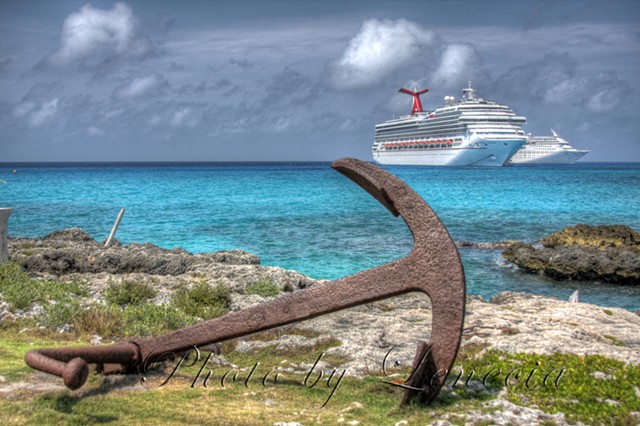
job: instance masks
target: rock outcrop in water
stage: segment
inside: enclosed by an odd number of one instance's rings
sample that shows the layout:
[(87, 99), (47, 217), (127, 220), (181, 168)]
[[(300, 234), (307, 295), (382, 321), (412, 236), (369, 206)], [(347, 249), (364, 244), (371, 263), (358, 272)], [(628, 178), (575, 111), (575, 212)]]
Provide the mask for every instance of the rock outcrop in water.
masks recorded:
[(640, 234), (625, 226), (619, 225), (601, 226), (575, 225), (542, 239), (540, 247), (525, 243), (511, 244), (502, 254), (504, 258), (525, 270), (540, 273), (557, 280), (596, 280), (610, 283), (625, 284), (640, 284)]

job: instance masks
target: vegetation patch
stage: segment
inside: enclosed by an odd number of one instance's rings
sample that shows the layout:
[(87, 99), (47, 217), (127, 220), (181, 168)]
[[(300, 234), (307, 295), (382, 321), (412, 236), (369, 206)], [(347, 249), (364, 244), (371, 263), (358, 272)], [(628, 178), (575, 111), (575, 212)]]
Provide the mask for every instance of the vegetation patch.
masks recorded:
[(75, 281), (70, 282), (48, 281), (33, 279), (17, 264), (13, 262), (6, 262), (0, 265), (0, 293), (5, 301), (10, 304), (12, 310), (20, 310), (29, 309), (34, 303), (47, 304), (64, 300), (68, 300), (71, 297), (79, 297), (88, 295), (88, 289), (86, 284)]
[(212, 287), (204, 281), (195, 285), (191, 288), (184, 286), (179, 288), (174, 294), (172, 300), (172, 304), (190, 316), (203, 319), (209, 319), (221, 316), (229, 311), (231, 304), (231, 290), (226, 286), (220, 283)]
[(271, 278), (267, 277), (261, 277), (258, 281), (250, 285), (246, 289), (247, 294), (255, 294), (264, 297), (270, 297), (278, 295), (281, 291), (279, 287), (273, 282)]
[(245, 340), (256, 341), (268, 341), (275, 340), (284, 335), (290, 335), (301, 336), (309, 338), (319, 338), (322, 334), (316, 331), (308, 329), (298, 328), (293, 325), (286, 325), (284, 326), (278, 327), (249, 335)]
[(105, 299), (108, 303), (120, 306), (133, 305), (138, 305), (146, 302), (155, 297), (158, 292), (149, 285), (149, 284), (141, 282), (124, 280), (122, 283), (116, 283), (112, 282), (107, 288), (105, 292)]
[(40, 317), (41, 324), (46, 327), (53, 329), (58, 329), (68, 325), (70, 326), (78, 321), (78, 317), (82, 311), (82, 307), (78, 298), (70, 296), (60, 300), (54, 300), (43, 306), (45, 314)]
[(613, 336), (607, 335), (603, 335), (604, 338), (608, 340), (613, 344), (617, 346), (623, 347), (627, 345), (622, 341)]
[(526, 406), (536, 406), (548, 413), (564, 412), (570, 422), (585, 422), (589, 424), (634, 424), (638, 421), (631, 413), (640, 411), (640, 400), (637, 396), (635, 387), (640, 381), (640, 366), (627, 365), (623, 362), (600, 356), (581, 356), (566, 354), (556, 354), (549, 356), (530, 354), (508, 354), (492, 350), (487, 352), (480, 358), (469, 359), (462, 365), (465, 371), (460, 380), (466, 380), (471, 372), (475, 372), (476, 382), (491, 389), (506, 391), (506, 398), (516, 404)]
[[(459, 352), (455, 367), (436, 401), (429, 408), (415, 404), (399, 407), (403, 391), (399, 385), (411, 374), (409, 369), (389, 370), (362, 378), (352, 377), (341, 368), (349, 359), (331, 353), (341, 343), (337, 339), (291, 325), (248, 336), (245, 340), (270, 342), (285, 335), (304, 336), (313, 344), (282, 347), (269, 344), (247, 351), (236, 350), (238, 339), (221, 343), (223, 356), (202, 353), (199, 359), (192, 357), (176, 370), (175, 377), (162, 386), (163, 379), (146, 389), (138, 384), (141, 375), (125, 380), (92, 375), (86, 386), (76, 392), (51, 390), (51, 383), (24, 364), (24, 353), (34, 348), (90, 344), (87, 337), (94, 334), (119, 340), (133, 336), (155, 336), (227, 313), (230, 306), (230, 289), (222, 285), (210, 285), (203, 281), (191, 287), (179, 287), (170, 303), (163, 305), (144, 303), (155, 296), (155, 290), (144, 284), (129, 282), (108, 285), (108, 303), (87, 302), (88, 287), (80, 282), (63, 283), (32, 279), (17, 265), (10, 262), (0, 265), (0, 293), (13, 309), (25, 309), (39, 302), (44, 314), (37, 318), (14, 319), (9, 315), (0, 324), (0, 419), (3, 424), (92, 424), (109, 422), (127, 424), (163, 423), (168, 424), (234, 424), (255, 425), (295, 422), (302, 424), (328, 424), (358, 422), (362, 424), (428, 424), (443, 420), (456, 424), (468, 423), (472, 412), (486, 414), (499, 408), (486, 404), (500, 396), (518, 405), (536, 408), (551, 414), (563, 412), (570, 423), (580, 422), (594, 425), (637, 424), (640, 419), (640, 367), (599, 356), (513, 354), (491, 350), (487, 345), (466, 344)], [(274, 286), (268, 279), (263, 281), (260, 292)], [(60, 333), (56, 330), (71, 324), (73, 332)], [(614, 344), (625, 345), (614, 337), (603, 335)], [(503, 334), (515, 334), (518, 330), (506, 327)], [(172, 373), (175, 363), (159, 374)]]
[(584, 224), (580, 224), (567, 227), (561, 231), (552, 234), (546, 237), (542, 240), (542, 244), (547, 247), (553, 247), (561, 245), (577, 245), (597, 247), (601, 249), (609, 247), (623, 247), (635, 250), (640, 250), (640, 234), (625, 225), (607, 225), (591, 226)]
[(124, 325), (124, 335), (127, 337), (134, 336), (138, 336), (142, 337), (159, 335), (191, 325), (196, 321), (196, 319), (170, 304), (162, 305), (146, 304), (130, 306), (123, 310), (122, 314)]
[(123, 329), (125, 325), (125, 320), (121, 309), (115, 306), (95, 303), (83, 308), (79, 314), (73, 320), (74, 332), (79, 336), (90, 335), (96, 335), (104, 337), (116, 337), (122, 335)]
[[(580, 422), (592, 425), (637, 424), (638, 420), (632, 413), (640, 411), (640, 403), (636, 395), (640, 374), (640, 367), (597, 356), (510, 354), (475, 346), (462, 350), (455, 368), (435, 402), (427, 407), (416, 404), (400, 407), (403, 389), (388, 383), (392, 377), (367, 377), (360, 379), (344, 375), (337, 385), (342, 369), (332, 376), (328, 370), (321, 376), (318, 369), (299, 373), (281, 370), (276, 380), (274, 368), (280, 367), (283, 357), (257, 351), (249, 354), (232, 351), (224, 354), (227, 363), (208, 362), (202, 369), (206, 354), (179, 367), (174, 378), (159, 386), (164, 380), (150, 383), (146, 389), (138, 384), (139, 376), (127, 381), (132, 387), (113, 386), (123, 381), (112, 376), (108, 379), (93, 378), (79, 391), (36, 389), (42, 375), (33, 375), (23, 361), (24, 353), (29, 349), (61, 345), (47, 338), (37, 338), (6, 329), (0, 331), (0, 368), (6, 381), (0, 388), (28, 380), (36, 387), (28, 391), (0, 392), (0, 411), (4, 424), (94, 424), (108, 422), (127, 424), (146, 424), (150, 421), (162, 424), (232, 424), (255, 425), (294, 422), (305, 424), (331, 424), (357, 421), (361, 424), (394, 424), (404, 420), (409, 424), (429, 424), (443, 419), (455, 424), (468, 423), (470, 412), (489, 413), (498, 409), (485, 404), (499, 395), (518, 405), (539, 408), (549, 414), (563, 412), (570, 423)], [(315, 350), (321, 351), (336, 342), (327, 342), (326, 346), (287, 355), (288, 364), (312, 365), (317, 357)]]

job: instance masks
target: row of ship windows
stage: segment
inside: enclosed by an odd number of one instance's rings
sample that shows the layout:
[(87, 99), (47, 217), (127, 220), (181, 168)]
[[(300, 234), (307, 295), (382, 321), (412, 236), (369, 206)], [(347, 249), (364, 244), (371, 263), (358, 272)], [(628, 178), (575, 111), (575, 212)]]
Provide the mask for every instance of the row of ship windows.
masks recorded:
[(396, 134), (376, 135), (375, 140), (379, 142), (392, 142), (399, 141), (397, 142), (424, 141), (426, 137), (431, 140), (442, 139), (450, 139), (453, 133), (460, 135), (465, 135), (467, 132), (460, 131), (458, 132), (428, 132), (430, 133), (420, 132), (400, 133)]
[(458, 144), (453, 145), (445, 144), (415, 145), (403, 146), (399, 145), (385, 144), (383, 148), (387, 151), (394, 150), (410, 150), (433, 149), (440, 149), (458, 145)]
[(445, 148), (460, 145), (462, 138), (451, 139), (433, 140), (405, 141), (387, 142), (379, 144), (378, 148), (382, 147), (386, 150), (396, 150), (419, 149), (426, 149)]

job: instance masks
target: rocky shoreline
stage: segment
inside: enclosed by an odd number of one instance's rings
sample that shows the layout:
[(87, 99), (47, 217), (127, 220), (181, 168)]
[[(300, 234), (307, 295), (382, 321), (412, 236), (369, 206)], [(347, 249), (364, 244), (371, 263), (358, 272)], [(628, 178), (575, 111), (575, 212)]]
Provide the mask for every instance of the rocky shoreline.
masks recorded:
[[(194, 255), (180, 249), (167, 250), (150, 244), (113, 245), (107, 248), (79, 229), (67, 229), (37, 239), (13, 238), (9, 240), (10, 260), (20, 265), (33, 277), (56, 281), (85, 281), (90, 286), (89, 303), (101, 303), (108, 286), (115, 282), (135, 281), (149, 284), (158, 292), (151, 302), (158, 304), (166, 303), (177, 288), (202, 283), (227, 286), (231, 291), (231, 311), (261, 303), (270, 298), (247, 293), (247, 288), (254, 283), (266, 278), (282, 292), (292, 292), (323, 283), (293, 271), (261, 265), (258, 256), (238, 250)], [(620, 308), (609, 308), (583, 303), (576, 303), (523, 293), (503, 292), (489, 300), (476, 296), (467, 297), (463, 345), (480, 348), (480, 354), (494, 349), (510, 353), (600, 355), (629, 364), (640, 365), (640, 315)], [(266, 346), (276, 350), (299, 347), (311, 347), (324, 339), (336, 339), (340, 344), (327, 350), (326, 355), (334, 355), (346, 361), (340, 367), (348, 370), (348, 375), (355, 377), (381, 373), (383, 361), (393, 347), (389, 362), (398, 367), (410, 367), (418, 340), (429, 340), (431, 332), (431, 303), (425, 295), (413, 293), (359, 306), (295, 324), (294, 329), (312, 331), (314, 337), (306, 337), (299, 332), (293, 333), (284, 329), (267, 340), (241, 339), (235, 350), (247, 351)], [(563, 418), (515, 405), (498, 398), (496, 404), (504, 406), (486, 421), (498, 422), (505, 418), (525, 420), (523, 414), (564, 424)], [(10, 312), (5, 302), (0, 302), (0, 320), (36, 315), (39, 311)], [(509, 241), (505, 248), (518, 247)], [(99, 336), (94, 336), (96, 343), (102, 340)]]
[[(80, 229), (67, 229), (37, 239), (11, 238), (9, 242), (10, 260), (20, 265), (34, 277), (57, 281), (81, 280), (89, 283), (91, 301), (101, 301), (107, 286), (114, 282), (136, 281), (146, 283), (158, 291), (152, 303), (165, 304), (175, 289), (200, 283), (227, 286), (231, 291), (231, 310), (238, 310), (265, 301), (265, 297), (245, 292), (250, 285), (266, 278), (282, 292), (291, 292), (322, 283), (299, 273), (281, 268), (261, 265), (258, 256), (238, 250), (201, 254), (191, 254), (181, 249), (164, 249), (151, 244), (112, 245), (106, 248)], [(598, 354), (640, 365), (640, 316), (623, 309), (576, 303), (522, 293), (504, 292), (487, 301), (477, 296), (468, 296), (463, 344), (482, 344), (487, 350), (492, 348), (512, 352)], [(390, 346), (395, 346), (395, 356), (410, 364), (417, 339), (429, 340), (432, 308), (429, 299), (421, 294), (409, 294), (338, 312), (300, 323), (295, 326), (336, 338), (342, 342), (341, 346), (331, 349), (337, 355), (355, 359), (348, 366), (351, 371), (365, 372), (374, 370)], [(21, 313), (9, 313), (6, 308), (0, 320), (8, 315), (20, 317)], [(302, 344), (305, 338), (298, 336), (297, 340)], [(292, 343), (273, 341), (275, 345)], [(21, 314), (29, 317), (29, 311)], [(518, 245), (511, 244), (507, 250)]]

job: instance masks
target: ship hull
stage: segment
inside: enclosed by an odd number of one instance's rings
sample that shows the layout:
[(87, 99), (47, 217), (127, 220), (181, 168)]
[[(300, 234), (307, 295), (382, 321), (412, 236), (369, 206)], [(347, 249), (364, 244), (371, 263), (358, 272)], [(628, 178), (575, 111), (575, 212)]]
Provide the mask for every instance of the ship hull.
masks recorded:
[(570, 164), (574, 163), (585, 155), (590, 151), (584, 151), (576, 150), (574, 151), (559, 151), (535, 157), (525, 158), (527, 157), (513, 156), (509, 162), (511, 164)]
[(380, 164), (389, 165), (448, 166), (470, 166), (499, 167), (504, 165), (514, 153), (518, 151), (525, 143), (525, 139), (484, 139), (475, 135), (470, 140), (458, 147), (384, 151), (386, 150), (373, 150), (373, 159)]

